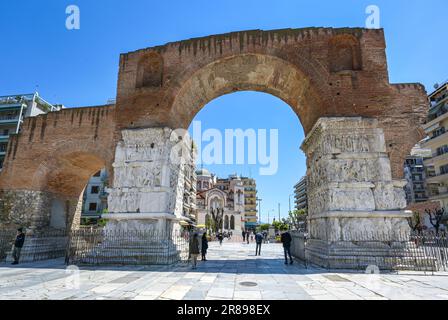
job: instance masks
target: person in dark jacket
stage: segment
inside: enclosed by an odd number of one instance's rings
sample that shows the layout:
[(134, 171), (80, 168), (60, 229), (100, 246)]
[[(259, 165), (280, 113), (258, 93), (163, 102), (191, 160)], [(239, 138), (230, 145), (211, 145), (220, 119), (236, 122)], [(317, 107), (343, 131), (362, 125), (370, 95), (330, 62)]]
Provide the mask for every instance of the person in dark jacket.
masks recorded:
[(15, 240), (13, 252), (12, 254), (14, 261), (12, 264), (15, 265), (19, 264), (20, 254), (24, 244), (25, 240), (25, 235), (22, 228), (19, 228), (17, 232), (17, 235)]
[(220, 245), (222, 245), (223, 239), (223, 235), (224, 234), (220, 233), (218, 234), (218, 238)]
[(201, 249), (202, 261), (207, 261), (206, 258), (206, 256), (208, 248), (208, 243), (207, 234), (205, 231), (202, 237)]
[(246, 232), (243, 230), (242, 232), (243, 242), (245, 242), (246, 238)]
[(257, 233), (255, 237), (256, 245), (256, 256), (259, 255), (260, 257), (261, 253), (261, 247), (263, 240), (263, 235), (261, 233)]
[(197, 259), (200, 252), (199, 249), (199, 245), (198, 234), (196, 233), (195, 232), (190, 242), (190, 246), (189, 251), (193, 266), (192, 268), (195, 269), (197, 268)]
[(287, 231), (285, 231), (281, 236), (281, 241), (283, 245), (285, 258), (285, 264), (288, 264), (288, 255), (290, 259), (290, 264), (293, 264), (293, 260), (291, 254), (291, 246), (292, 238), (289, 232)]

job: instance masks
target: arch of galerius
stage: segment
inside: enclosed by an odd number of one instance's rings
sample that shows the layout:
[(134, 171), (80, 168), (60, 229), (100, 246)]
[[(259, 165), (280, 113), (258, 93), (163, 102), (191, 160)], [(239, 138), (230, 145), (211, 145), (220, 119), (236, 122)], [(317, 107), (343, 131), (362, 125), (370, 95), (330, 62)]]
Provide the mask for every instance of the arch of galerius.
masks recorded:
[(285, 101), (298, 116), (307, 136), (301, 147), (307, 156), (307, 173), (309, 184), (309, 234), (308, 256), (317, 263), (335, 266), (341, 265), (342, 259), (337, 249), (338, 241), (356, 240), (361, 230), (388, 235), (388, 241), (397, 240), (397, 233), (408, 230), (402, 167), (405, 156), (422, 137), (420, 126), (424, 121), (427, 102), (425, 90), (421, 84), (390, 84), (388, 74), (383, 30), (359, 29), (308, 28), (267, 31), (257, 30), (231, 33), (170, 43), (121, 55), (120, 60), (116, 106), (70, 109), (25, 121), (22, 132), (11, 140), (4, 170), (0, 177), (0, 218), (3, 226), (19, 225), (39, 229), (48, 228), (52, 210), (52, 201), (63, 199), (66, 203), (68, 227), (76, 227), (73, 218), (77, 202), (89, 175), (102, 166), (109, 167), (113, 179), (109, 194), (108, 228), (112, 230), (157, 228), (164, 231), (177, 229), (182, 216), (184, 162), (173, 161), (172, 154), (180, 144), (188, 149), (189, 141), (179, 139), (176, 129), (187, 129), (195, 115), (210, 101), (224, 94), (245, 90), (267, 92)]

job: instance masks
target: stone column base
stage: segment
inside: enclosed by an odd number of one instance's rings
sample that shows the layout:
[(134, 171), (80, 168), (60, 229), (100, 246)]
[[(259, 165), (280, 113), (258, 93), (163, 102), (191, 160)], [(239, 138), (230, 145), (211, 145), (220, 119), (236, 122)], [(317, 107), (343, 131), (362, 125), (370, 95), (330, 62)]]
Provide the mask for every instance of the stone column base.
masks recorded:
[(435, 258), (426, 256), (422, 248), (417, 249), (407, 241), (393, 241), (389, 242), (375, 241), (341, 241), (329, 242), (321, 240), (312, 239), (307, 241), (305, 254), (307, 262), (329, 269), (351, 269), (366, 270), (373, 267), (382, 270), (409, 270), (432, 271), (438, 271)]
[[(138, 218), (133, 214), (114, 214), (112, 215), (107, 215), (108, 222), (104, 230), (95, 230), (91, 232), (84, 230), (75, 231), (72, 235), (70, 249), (70, 263), (81, 265), (168, 265), (187, 260), (189, 239), (183, 237), (179, 230), (176, 229), (177, 221), (164, 218), (158, 218), (151, 214), (151, 218), (143, 219), (144, 214)], [(129, 215), (128, 219), (122, 219)]]

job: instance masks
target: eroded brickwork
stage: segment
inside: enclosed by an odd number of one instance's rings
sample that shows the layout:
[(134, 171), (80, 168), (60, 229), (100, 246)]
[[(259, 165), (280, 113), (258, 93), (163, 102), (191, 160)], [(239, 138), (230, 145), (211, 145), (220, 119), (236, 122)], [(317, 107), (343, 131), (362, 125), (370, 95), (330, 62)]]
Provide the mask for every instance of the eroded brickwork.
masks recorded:
[(424, 121), (427, 104), (425, 89), (419, 84), (390, 84), (388, 74), (383, 30), (315, 28), (266, 31), (254, 30), (187, 40), (121, 55), (117, 100), (117, 128), (164, 127), (187, 128), (198, 111), (212, 99), (231, 92), (243, 90), (261, 91), (273, 94), (288, 103), (298, 116), (307, 135), (320, 116), (360, 116), (378, 118), (385, 133), (387, 151), (391, 157), (393, 177), (402, 178), (402, 165), (405, 156), (416, 142), (424, 136), (418, 127)]
[(67, 228), (71, 228), (80, 196), (89, 178), (103, 167), (111, 168), (113, 160), (114, 148), (113, 137), (114, 127), (114, 106), (105, 106), (101, 107), (68, 109), (24, 120), (20, 134), (12, 137), (9, 144), (4, 167), (0, 177), (0, 224), (12, 224), (39, 228), (49, 226), (53, 200), (58, 199), (61, 203), (61, 210), (66, 210)]

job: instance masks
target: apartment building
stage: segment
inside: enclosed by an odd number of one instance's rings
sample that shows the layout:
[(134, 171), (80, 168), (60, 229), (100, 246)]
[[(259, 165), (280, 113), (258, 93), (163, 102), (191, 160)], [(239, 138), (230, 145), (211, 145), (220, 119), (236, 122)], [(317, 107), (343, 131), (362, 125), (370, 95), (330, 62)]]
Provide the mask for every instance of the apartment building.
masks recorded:
[(439, 202), (442, 208), (448, 211), (448, 81), (442, 85), (437, 87), (435, 91), (429, 95), (430, 107), (427, 122), (423, 127), (428, 137), (426, 141), (422, 144), (423, 148), (431, 150), (431, 158), (423, 160), (425, 167), (428, 167), (426, 180), (428, 192), (429, 200)]
[(49, 103), (39, 96), (38, 92), (30, 94), (20, 94), (5, 96), (0, 96), (0, 169), (1, 171), (6, 154), (10, 135), (19, 133), (22, 124), (25, 118), (29, 117), (33, 117), (38, 115), (61, 110), (64, 106), (60, 105), (54, 105)]
[(295, 209), (298, 210), (307, 210), (308, 208), (307, 195), (307, 180), (305, 175), (294, 187), (295, 203)]

